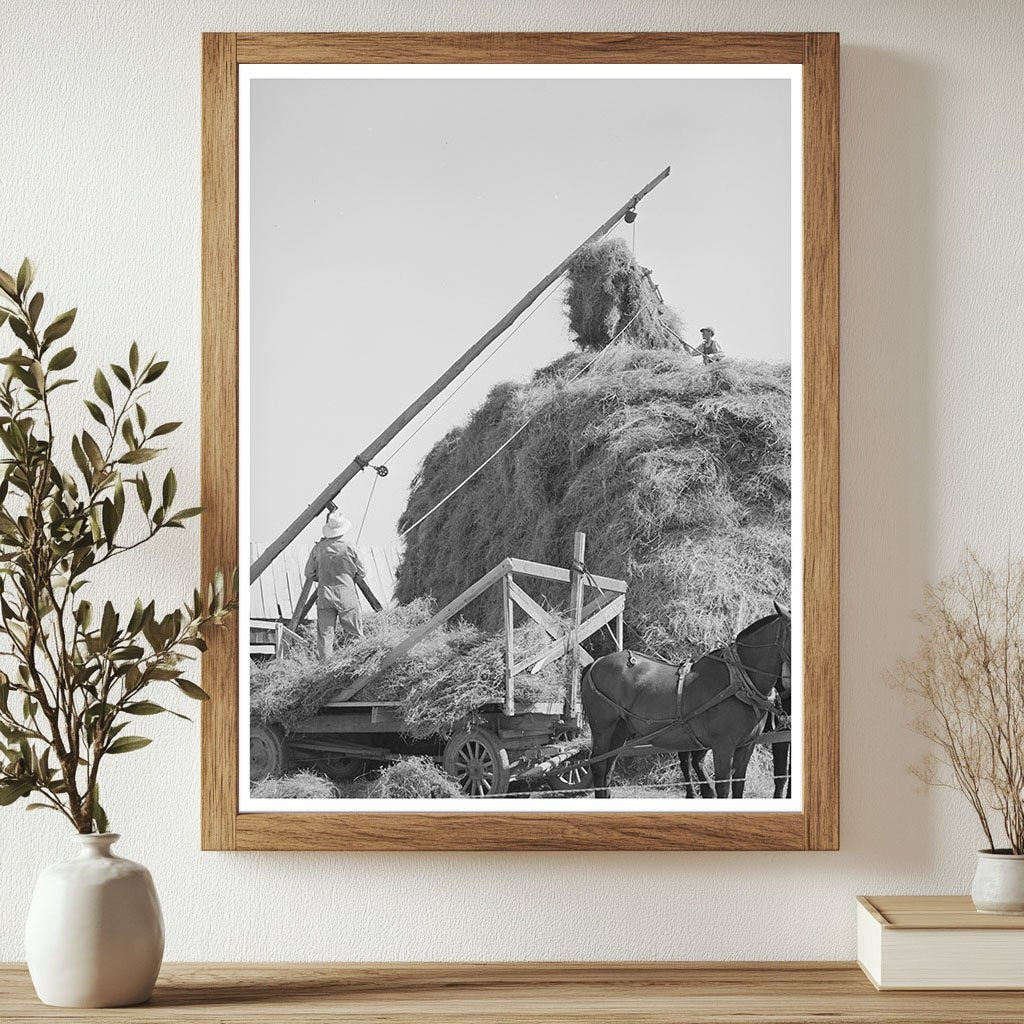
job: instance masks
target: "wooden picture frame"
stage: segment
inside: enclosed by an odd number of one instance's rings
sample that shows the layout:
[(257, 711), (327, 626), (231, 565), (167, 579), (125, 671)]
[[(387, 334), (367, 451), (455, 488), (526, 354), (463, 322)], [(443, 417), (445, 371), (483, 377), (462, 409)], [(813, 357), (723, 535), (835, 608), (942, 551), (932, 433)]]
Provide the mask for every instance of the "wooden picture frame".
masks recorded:
[(830, 33), (614, 34), (282, 34), (206, 33), (202, 43), (202, 327), (203, 337), (202, 448), (202, 573), (208, 580), (217, 566), (238, 565), (238, 68), (247, 63), (770, 63), (802, 65), (803, 100), (804, 420), (804, 681), (803, 811), (799, 812), (655, 813), (239, 813), (238, 637), (231, 629), (214, 637), (203, 661), (203, 684), (212, 696), (202, 714), (202, 847), (211, 850), (834, 850), (839, 843), (839, 623), (838, 76), (839, 36)]

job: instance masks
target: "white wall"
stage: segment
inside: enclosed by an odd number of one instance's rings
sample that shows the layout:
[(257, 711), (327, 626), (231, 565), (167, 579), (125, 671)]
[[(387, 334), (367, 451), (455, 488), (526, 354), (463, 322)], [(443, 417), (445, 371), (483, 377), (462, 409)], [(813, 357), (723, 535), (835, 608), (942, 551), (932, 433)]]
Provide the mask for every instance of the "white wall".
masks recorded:
[[(854, 951), (853, 895), (861, 892), (966, 892), (978, 831), (952, 796), (919, 793), (904, 769), (916, 746), (884, 674), (913, 634), (908, 619), (922, 583), (955, 559), (966, 541), (993, 558), (1021, 543), (1022, 243), (1022, 22), (1015, 0), (728, 2), (433, 2), (92, 2), (8, 0), (0, 33), (0, 266), (31, 252), (57, 306), (80, 305), (76, 340), (86, 359), (114, 359), (133, 338), (174, 358), (159, 405), (188, 423), (175, 448), (183, 489), (196, 491), (199, 387), (199, 33), (203, 30), (556, 30), (839, 30), (842, 34), (842, 426), (842, 851), (834, 854), (670, 854), (384, 855), (199, 853), (197, 732), (182, 723), (160, 721), (158, 744), (118, 764), (106, 797), (126, 854), (151, 866), (165, 907), (169, 959), (329, 959), (848, 958)], [(20, 933), (35, 872), (71, 847), (55, 817), (0, 811), (0, 960), (22, 957)], [(169, 602), (190, 590), (196, 570), (196, 530), (150, 554), (135, 578)]]

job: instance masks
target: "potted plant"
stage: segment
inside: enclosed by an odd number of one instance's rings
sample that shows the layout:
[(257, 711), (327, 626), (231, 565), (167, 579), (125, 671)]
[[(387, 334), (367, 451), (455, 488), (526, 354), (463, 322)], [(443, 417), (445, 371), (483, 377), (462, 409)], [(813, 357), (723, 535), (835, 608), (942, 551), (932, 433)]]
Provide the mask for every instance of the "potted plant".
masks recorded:
[(92, 373), (83, 407), (92, 421), (86, 429), (62, 429), (54, 408), (68, 409), (64, 388), (76, 385), (77, 352), (65, 339), (76, 320), (74, 308), (43, 325), (43, 293), (33, 289), (33, 265), (26, 259), (15, 277), (0, 270), (0, 321), (13, 331), (14, 346), (4, 357), (0, 398), (0, 652), (8, 672), (0, 672), (0, 805), (23, 804), (62, 815), (72, 825), (81, 848), (79, 856), (41, 872), (26, 927), (26, 953), (36, 991), (45, 1003), (72, 1006), (124, 1006), (148, 999), (161, 964), (164, 926), (149, 871), (111, 853), (114, 841), (101, 799), (101, 769), (108, 758), (138, 751), (153, 741), (132, 727), (162, 713), (186, 717), (165, 706), (161, 691), (173, 690), (200, 701), (208, 695), (186, 675), (204, 646), (203, 630), (225, 622), (234, 604), (221, 573), (182, 607), (161, 613), (141, 596), (127, 611), (95, 595), (94, 575), (123, 560), (166, 530), (183, 528), (201, 509), (177, 506), (175, 472), (169, 468), (158, 483), (145, 468), (161, 455), (161, 441), (181, 424), (150, 422), (142, 403), (168, 364), (155, 358), (143, 359), (133, 343), (124, 362)]
[(924, 608), (916, 617), (923, 628), (915, 656), (899, 663), (896, 680), (918, 710), (913, 728), (935, 744), (938, 754), (930, 754), (913, 771), (924, 783), (955, 787), (968, 799), (977, 816), (988, 846), (980, 851), (971, 897), (980, 912), (1024, 914), (1024, 561), (1008, 559), (1005, 571), (992, 570), (971, 554), (936, 586), (927, 587)]

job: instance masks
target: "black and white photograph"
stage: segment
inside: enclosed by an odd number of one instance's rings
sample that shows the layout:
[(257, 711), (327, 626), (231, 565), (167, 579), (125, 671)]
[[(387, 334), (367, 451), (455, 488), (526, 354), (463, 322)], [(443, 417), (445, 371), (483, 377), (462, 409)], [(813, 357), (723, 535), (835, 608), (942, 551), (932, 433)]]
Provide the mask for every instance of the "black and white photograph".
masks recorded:
[(800, 67), (787, 65), (465, 66), (425, 65), (250, 65), (241, 69), (239, 119), (239, 553), (249, 561), (249, 587), (240, 594), (240, 810), (777, 811), (802, 807), (802, 344)]

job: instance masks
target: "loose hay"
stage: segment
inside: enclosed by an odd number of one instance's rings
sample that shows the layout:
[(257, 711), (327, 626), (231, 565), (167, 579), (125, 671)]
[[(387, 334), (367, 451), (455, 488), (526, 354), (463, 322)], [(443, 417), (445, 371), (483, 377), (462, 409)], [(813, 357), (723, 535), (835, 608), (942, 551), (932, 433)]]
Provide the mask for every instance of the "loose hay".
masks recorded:
[[(677, 660), (695, 656), (730, 639), (739, 628), (770, 610), (772, 599), (788, 602), (790, 585), (790, 366), (733, 360), (707, 366), (679, 351), (616, 345), (603, 351), (589, 371), (569, 381), (594, 356), (575, 351), (538, 372), (530, 382), (498, 384), (464, 426), (453, 430), (428, 453), (413, 484), (400, 529), (415, 522), (492, 453), (530, 415), (530, 427), (452, 499), (409, 534), (395, 596), (405, 603), (428, 593), (443, 605), (508, 555), (564, 566), (570, 561), (573, 530), (587, 532), (587, 564), (596, 573), (627, 579), (626, 643)], [(500, 602), (481, 598), (461, 613), (482, 629), (497, 629), (501, 620)], [(568, 587), (554, 583), (533, 590), (553, 607), (566, 606)]]
[[(353, 698), (362, 701), (399, 702), (404, 731), (413, 736), (449, 735), (460, 720), (484, 705), (504, 702), (504, 639), (457, 619), (430, 635)], [(290, 726), (315, 714), (336, 692), (363, 673), (375, 670), (385, 655), (435, 612), (435, 604), (422, 596), (403, 606), (389, 608), (364, 618), (365, 639), (343, 644), (328, 663), (318, 661), (311, 645), (297, 645), (284, 658), (253, 665), (251, 676), (251, 713), (256, 721)], [(525, 673), (516, 680), (516, 700), (524, 703), (561, 698), (564, 691), (564, 666), (553, 662), (536, 675)], [(551, 641), (543, 631), (531, 624), (515, 629), (516, 658), (539, 654)]]
[(334, 784), (324, 776), (308, 770), (300, 770), (290, 775), (279, 778), (266, 778), (253, 783), (251, 787), (251, 796), (255, 799), (335, 799), (339, 794)]
[(619, 341), (646, 349), (680, 349), (683, 324), (677, 313), (662, 301), (648, 270), (638, 264), (628, 244), (622, 238), (606, 238), (583, 247), (575, 257), (568, 270), (565, 303), (571, 335), (582, 350), (598, 350), (604, 348), (622, 331)]
[(339, 647), (330, 662), (319, 662), (312, 644), (297, 644), (285, 657), (265, 662), (251, 662), (250, 714), (258, 722), (290, 725), (314, 714), (329, 696), (362, 670), (358, 666), (375, 667), (387, 652), (432, 615), (430, 601), (421, 598), (403, 607), (392, 607), (364, 619), (365, 638)]
[(449, 776), (428, 757), (409, 757), (386, 767), (372, 783), (369, 793), (370, 797), (399, 799), (446, 798), (463, 796), (454, 780)]

